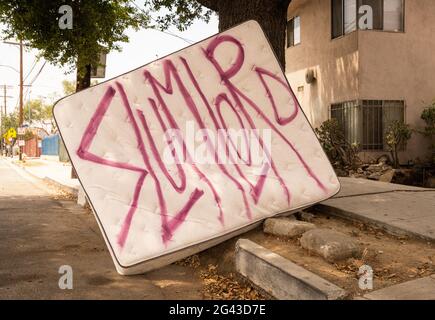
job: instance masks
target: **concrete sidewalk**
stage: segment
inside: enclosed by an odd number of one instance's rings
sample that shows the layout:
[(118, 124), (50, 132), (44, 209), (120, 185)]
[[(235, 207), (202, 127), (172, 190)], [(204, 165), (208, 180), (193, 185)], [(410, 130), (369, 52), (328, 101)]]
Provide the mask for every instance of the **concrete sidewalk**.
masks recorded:
[(435, 275), (407, 282), (375, 291), (365, 295), (363, 298), (357, 299), (360, 300), (425, 300), (435, 300)]
[(345, 178), (340, 178), (342, 188), (339, 194), (333, 198), (321, 203), (315, 207), (320, 211), (329, 214), (352, 220), (359, 221), (373, 225), (385, 230), (392, 234), (411, 236), (435, 242), (435, 189), (429, 189), (385, 183), (361, 179)]
[(79, 189), (80, 185), (78, 179), (71, 179), (71, 173), (72, 167), (70, 163), (65, 163), (57, 161), (52, 160), (36, 159), (27, 159), (23, 162), (19, 162), (18, 157), (12, 158), (3, 158), (13, 164), (17, 165), (32, 175), (38, 178), (45, 180), (49, 183), (54, 184), (60, 187), (65, 189), (70, 192), (77, 193)]
[[(118, 275), (96, 221), (94, 217), (86, 210), (77, 205), (73, 201), (59, 199), (54, 191), (39, 179), (33, 177), (0, 157), (0, 300), (13, 299), (133, 299), (203, 299), (203, 282), (199, 274), (189, 266), (171, 265), (143, 275), (127, 277)], [(63, 273), (59, 273), (60, 266), (71, 266), (73, 273), (73, 290), (63, 290), (58, 286)]]
[[(374, 225), (396, 235), (405, 235), (435, 242), (435, 189), (430, 189), (379, 182), (364, 179), (346, 178), (340, 178), (341, 190), (335, 197), (316, 206), (319, 211), (329, 214)], [(40, 159), (28, 159), (24, 163), (20, 163), (17, 158), (7, 160), (18, 165), (34, 176), (45, 180), (69, 191), (79, 195), (81, 205), (85, 204), (84, 195), (79, 193), (80, 185), (78, 179), (71, 179), (71, 164), (56, 161)]]

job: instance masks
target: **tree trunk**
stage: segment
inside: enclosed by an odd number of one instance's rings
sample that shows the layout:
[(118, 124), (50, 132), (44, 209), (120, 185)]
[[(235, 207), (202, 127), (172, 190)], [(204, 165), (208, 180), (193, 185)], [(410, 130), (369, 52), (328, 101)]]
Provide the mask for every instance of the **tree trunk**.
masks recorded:
[[(91, 67), (90, 65), (86, 65), (82, 71), (81, 69), (81, 73), (79, 69), (81, 64), (77, 63), (77, 67), (76, 86), (76, 92), (78, 92), (87, 88), (90, 87), (91, 83)], [(78, 177), (76, 172), (74, 168), (72, 168), (71, 173), (71, 178), (73, 179), (77, 179)]]
[(77, 70), (76, 84), (76, 92), (78, 92), (91, 86), (91, 67), (90, 65), (86, 65), (82, 71), (83, 72), (79, 72), (79, 70)]
[(277, 57), (283, 68), (285, 68), (286, 27), (287, 21), (287, 11), (291, 0), (222, 0), (218, 1), (198, 0), (199, 3), (217, 12), (219, 16), (219, 30), (223, 31), (243, 22), (251, 19), (255, 20), (261, 25), (275, 52)]
[[(76, 93), (91, 86), (91, 66), (83, 57), (79, 52), (77, 59), (76, 66), (77, 70), (76, 83)], [(79, 36), (85, 37), (85, 33), (87, 32), (86, 27), (82, 24), (81, 13), (83, 5), (82, 0), (77, 0), (79, 1), (74, 1), (70, 4), (73, 6), (75, 28), (77, 26), (79, 32)]]
[(399, 158), (398, 151), (399, 146), (397, 144), (394, 148), (395, 158), (395, 169), (399, 169), (400, 167), (400, 162)]

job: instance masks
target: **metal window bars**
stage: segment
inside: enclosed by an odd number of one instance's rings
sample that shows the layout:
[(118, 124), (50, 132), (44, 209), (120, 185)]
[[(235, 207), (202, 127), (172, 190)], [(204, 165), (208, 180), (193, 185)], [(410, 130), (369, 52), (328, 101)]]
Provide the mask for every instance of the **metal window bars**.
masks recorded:
[(396, 120), (400, 121), (404, 121), (404, 113), (405, 105), (404, 101), (396, 100), (355, 100), (331, 105), (331, 118), (336, 118), (343, 129), (346, 139), (351, 143), (359, 144), (361, 151), (386, 151), (385, 139), (386, 131), (391, 122)]

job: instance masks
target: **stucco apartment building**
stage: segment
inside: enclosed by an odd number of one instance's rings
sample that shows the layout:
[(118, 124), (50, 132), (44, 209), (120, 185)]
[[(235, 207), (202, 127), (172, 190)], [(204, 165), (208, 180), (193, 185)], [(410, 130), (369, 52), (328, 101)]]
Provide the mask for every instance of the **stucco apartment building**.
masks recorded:
[[(420, 119), (421, 111), (435, 99), (435, 0), (293, 0), (288, 9), (286, 64), (286, 74), (307, 116), (314, 127), (320, 126), (323, 121), (331, 118), (337, 118), (345, 130), (346, 135), (350, 141), (359, 143), (363, 151), (361, 156), (367, 160), (386, 153), (384, 139), (384, 132), (389, 123), (394, 120), (402, 120), (414, 127), (422, 127), (423, 123)], [(419, 134), (415, 134), (400, 158), (404, 162), (426, 157), (427, 149), (426, 141)], [(373, 29), (361, 30), (367, 26), (358, 22), (367, 11), (358, 12), (364, 5), (370, 5), (373, 11)]]

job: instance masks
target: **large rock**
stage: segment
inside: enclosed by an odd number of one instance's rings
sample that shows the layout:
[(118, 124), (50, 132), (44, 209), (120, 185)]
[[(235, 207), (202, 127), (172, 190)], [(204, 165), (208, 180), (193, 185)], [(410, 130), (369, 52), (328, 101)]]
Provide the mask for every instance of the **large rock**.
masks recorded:
[(302, 211), (301, 211), (297, 213), (299, 220), (306, 222), (311, 223), (313, 222), (316, 216), (313, 214), (308, 212)]
[(392, 169), (393, 170), (389, 170), (385, 173), (379, 177), (379, 181), (382, 182), (392, 183), (390, 182), (393, 180), (395, 173), (396, 172)]
[(315, 228), (315, 225), (310, 223), (294, 220), (282, 218), (270, 218), (265, 221), (263, 228), (264, 232), (270, 234), (283, 237), (288, 237), (290, 238), (299, 236), (306, 232)]
[(352, 257), (357, 258), (361, 256), (361, 249), (357, 242), (356, 242), (349, 236), (332, 230), (324, 229), (316, 229), (305, 232), (300, 240), (302, 247), (321, 256), (329, 262), (335, 262), (347, 259)]

